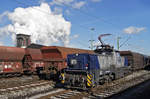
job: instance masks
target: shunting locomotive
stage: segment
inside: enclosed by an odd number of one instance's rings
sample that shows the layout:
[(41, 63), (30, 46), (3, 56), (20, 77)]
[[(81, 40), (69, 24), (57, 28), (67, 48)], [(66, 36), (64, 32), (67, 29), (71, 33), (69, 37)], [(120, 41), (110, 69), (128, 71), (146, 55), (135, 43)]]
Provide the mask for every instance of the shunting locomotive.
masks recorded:
[(129, 68), (127, 65), (127, 61), (125, 57), (120, 56), (120, 53), (117, 51), (112, 48), (114, 47), (111, 47), (107, 45), (108, 46), (100, 46), (103, 48), (99, 49), (96, 49), (95, 51), (100, 53), (90, 54), (86, 53), (78, 54), (72, 54), (68, 55), (67, 59), (68, 67), (66, 68), (62, 78), (62, 83), (64, 83), (68, 86), (67, 87), (71, 86), (72, 87), (86, 88), (93, 87), (97, 85), (102, 84), (109, 81), (123, 77), (129, 72)]

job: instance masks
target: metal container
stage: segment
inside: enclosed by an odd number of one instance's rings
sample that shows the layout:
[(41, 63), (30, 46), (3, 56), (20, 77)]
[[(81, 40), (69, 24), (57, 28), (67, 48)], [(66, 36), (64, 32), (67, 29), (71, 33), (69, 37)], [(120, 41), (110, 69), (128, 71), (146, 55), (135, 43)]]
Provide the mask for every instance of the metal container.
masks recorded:
[(132, 67), (131, 68), (132, 70), (136, 70), (143, 69), (145, 67), (144, 62), (144, 55), (134, 52), (128, 51), (120, 51), (121, 56), (123, 56), (127, 57), (128, 61), (128, 65)]
[(32, 61), (42, 61), (43, 59), (42, 54), (40, 49), (38, 49), (26, 48), (25, 51), (26, 51), (26, 55), (30, 55), (32, 59)]
[(42, 54), (40, 49), (38, 49), (26, 48), (25, 51), (26, 51), (23, 61), (23, 65), (24, 69), (23, 67), (24, 71), (27, 71), (36, 72), (36, 68), (40, 67), (44, 67), (44, 64)]
[(9, 47), (4, 46), (0, 46), (0, 74), (11, 73), (22, 73), (22, 61), (25, 54), (25, 50), (23, 48)]
[(22, 61), (23, 57), (24, 57), (25, 51), (23, 48), (12, 47), (0, 46), (0, 60), (3, 61), (12, 61), (10, 60), (18, 61)]

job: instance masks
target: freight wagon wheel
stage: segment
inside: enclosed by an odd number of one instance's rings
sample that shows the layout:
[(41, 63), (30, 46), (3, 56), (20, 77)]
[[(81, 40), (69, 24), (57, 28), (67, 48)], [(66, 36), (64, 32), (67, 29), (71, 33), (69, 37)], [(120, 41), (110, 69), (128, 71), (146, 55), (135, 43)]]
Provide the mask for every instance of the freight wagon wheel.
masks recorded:
[(56, 79), (57, 77), (58, 70), (54, 67), (50, 67), (49, 70), (50, 77), (49, 75), (49, 77), (53, 79)]
[(50, 69), (49, 67), (50, 73), (51, 74), (57, 74), (57, 69), (55, 67), (51, 67)]
[(111, 82), (111, 79), (109, 75), (106, 75), (105, 78), (105, 82), (107, 83)]

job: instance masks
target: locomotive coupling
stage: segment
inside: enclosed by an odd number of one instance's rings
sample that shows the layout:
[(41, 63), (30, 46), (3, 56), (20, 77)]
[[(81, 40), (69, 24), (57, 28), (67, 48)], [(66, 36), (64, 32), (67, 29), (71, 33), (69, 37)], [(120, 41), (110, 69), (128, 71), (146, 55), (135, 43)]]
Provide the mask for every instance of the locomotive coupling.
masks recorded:
[(93, 76), (91, 74), (87, 74), (87, 85), (88, 87), (92, 87), (93, 86), (92, 81)]

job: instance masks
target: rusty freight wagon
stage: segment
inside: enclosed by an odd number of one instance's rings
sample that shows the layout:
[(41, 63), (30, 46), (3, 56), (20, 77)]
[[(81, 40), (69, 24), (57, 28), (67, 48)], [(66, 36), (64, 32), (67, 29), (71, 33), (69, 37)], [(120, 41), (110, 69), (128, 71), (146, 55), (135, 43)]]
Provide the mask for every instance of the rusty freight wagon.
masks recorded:
[(68, 54), (79, 53), (94, 53), (93, 51), (89, 50), (80, 49), (74, 48), (61, 47), (57, 46), (50, 46), (46, 47), (42, 47), (41, 49), (44, 61), (45, 66), (41, 72), (41, 74), (46, 76), (46, 78), (53, 78), (59, 75), (59, 74), (63, 69), (67, 67), (66, 59)]
[(26, 52), (23, 60), (23, 66), (24, 70), (23, 70), (25, 74), (34, 74), (32, 73), (36, 74), (36, 73), (38, 69), (38, 68), (42, 68), (44, 65), (42, 54), (40, 49), (38, 49), (26, 48), (25, 51)]
[(25, 50), (23, 48), (9, 47), (4, 46), (0, 46), (0, 76), (2, 77), (6, 76), (4, 77), (11, 76), (17, 76), (21, 74), (22, 72), (23, 74), (22, 64), (22, 60), (25, 54)]
[(147, 66), (149, 65), (150, 59), (150, 58), (142, 54), (130, 51), (120, 51), (120, 55), (123, 56), (127, 57), (128, 61), (128, 65), (131, 66), (131, 70), (133, 71), (143, 69)]

